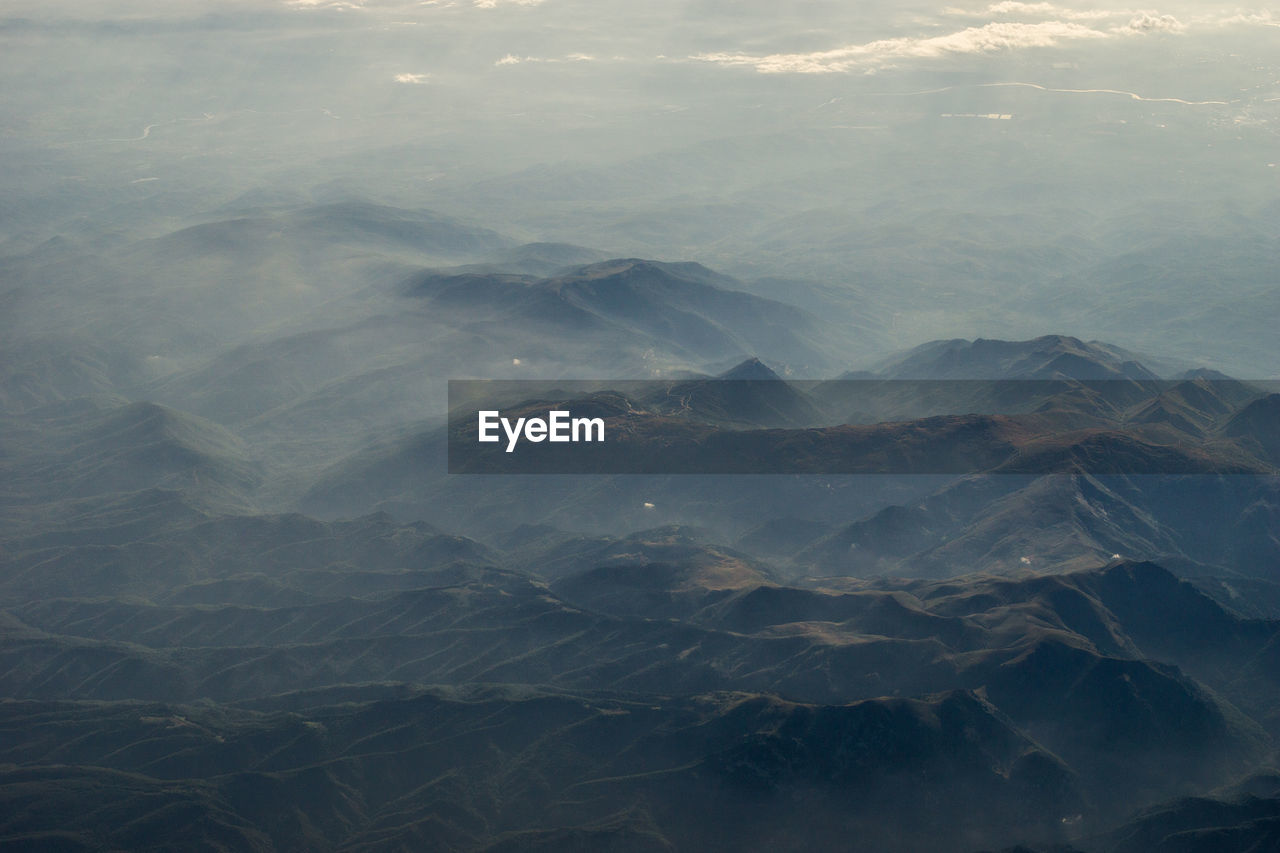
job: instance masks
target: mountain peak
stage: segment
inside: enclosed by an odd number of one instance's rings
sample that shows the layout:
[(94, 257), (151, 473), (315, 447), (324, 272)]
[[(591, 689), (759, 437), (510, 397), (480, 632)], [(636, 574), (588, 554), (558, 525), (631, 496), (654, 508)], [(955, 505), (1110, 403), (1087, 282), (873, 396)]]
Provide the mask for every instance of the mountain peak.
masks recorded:
[(680, 280), (696, 282), (723, 289), (736, 289), (734, 280), (715, 272), (696, 262), (666, 262), (632, 257), (634, 258), (615, 258), (581, 266), (566, 274), (564, 278), (570, 280), (589, 281), (616, 278), (630, 279), (652, 277), (664, 280)]
[(756, 356), (745, 360), (727, 371), (720, 374), (715, 378), (723, 380), (762, 380), (781, 381), (782, 377), (762, 362)]
[(1280, 393), (1272, 393), (1251, 402), (1233, 415), (1223, 428), (1223, 434), (1235, 438), (1244, 439), (1251, 444), (1255, 444), (1272, 462), (1280, 462), (1280, 410)]
[(918, 346), (881, 364), (879, 370), (883, 377), (909, 379), (1035, 379), (1068, 378), (1084, 380), (1113, 379), (1155, 379), (1156, 375), (1133, 359), (1129, 353), (1101, 342), (1084, 342), (1072, 336), (1054, 334), (1023, 341), (978, 338), (974, 340), (956, 339), (933, 341)]

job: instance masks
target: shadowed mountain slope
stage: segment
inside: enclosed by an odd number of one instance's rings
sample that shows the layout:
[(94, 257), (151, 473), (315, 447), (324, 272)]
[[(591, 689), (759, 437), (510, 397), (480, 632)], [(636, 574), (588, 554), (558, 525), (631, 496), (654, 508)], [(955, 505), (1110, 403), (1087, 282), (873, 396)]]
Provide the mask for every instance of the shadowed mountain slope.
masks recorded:
[[(435, 849), (528, 849), (591, 840), (596, 849), (801, 849), (839, 844), (853, 850), (964, 849), (1013, 837), (1048, 839), (1060, 833), (1059, 815), (1073, 813), (1084, 803), (1072, 774), (1058, 760), (1016, 732), (988, 704), (968, 693), (953, 693), (921, 700), (876, 700), (845, 706), (811, 706), (744, 694), (707, 695), (669, 701), (661, 709), (636, 699), (493, 689), (462, 692), (410, 691), (407, 696), (326, 707), (300, 693), (274, 702), (299, 711), (267, 713), (139, 703), (6, 702), (0, 705), (0, 728), (30, 731), (24, 746), (1, 749), (0, 798), (15, 805), (38, 797), (48, 808), (23, 812), (7, 809), (0, 836), (15, 844), (57, 840), (74, 850), (104, 836), (94, 815), (105, 807), (119, 816), (104, 837), (119, 847), (169, 821), (194, 846), (222, 843), (243, 849), (382, 850), (425, 845)], [(83, 818), (58, 818), (58, 809), (69, 807), (75, 790)], [(964, 798), (938, 797), (962, 778)], [(1005, 828), (991, 833), (998, 814)]]
[(35, 512), (44, 524), (66, 502), (153, 489), (176, 490), (206, 508), (243, 510), (251, 506), (251, 495), (262, 480), (262, 468), (241, 439), (219, 425), (198, 417), (152, 403), (129, 403), (117, 397), (81, 398), (38, 409), (26, 415), (4, 418), (6, 454), (0, 460), (5, 479), (2, 498), (13, 525)]
[(908, 379), (1051, 379), (1063, 377), (1086, 380), (1127, 379), (1155, 379), (1156, 375), (1136, 361), (1133, 354), (1101, 342), (1083, 342), (1076, 338), (1060, 335), (1050, 335), (1026, 341), (985, 340), (945, 340), (929, 342), (885, 361), (878, 366), (877, 373), (887, 378)]

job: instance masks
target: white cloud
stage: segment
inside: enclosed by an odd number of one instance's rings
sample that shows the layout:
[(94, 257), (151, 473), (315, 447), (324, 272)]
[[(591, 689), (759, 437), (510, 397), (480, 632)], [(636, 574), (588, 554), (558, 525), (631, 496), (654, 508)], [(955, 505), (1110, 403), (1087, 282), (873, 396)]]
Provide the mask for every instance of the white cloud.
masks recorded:
[(492, 9), (504, 4), (524, 6), (534, 6), (539, 5), (545, 0), (473, 0), (474, 4), (477, 8)]
[(1239, 24), (1261, 26), (1280, 27), (1280, 23), (1270, 9), (1234, 9), (1197, 14), (1183, 21), (1155, 10), (1126, 8), (1077, 9), (1060, 6), (1050, 2), (1025, 2), (1021, 0), (1002, 0), (979, 8), (945, 7), (942, 12), (943, 16), (955, 17), (997, 19), (1016, 16), (1022, 18), (1050, 18), (1069, 21), (1114, 21), (1113, 31), (1124, 34), (1135, 34), (1155, 32), (1183, 32), (1188, 25), (1228, 25)]
[(408, 84), (426, 84), (430, 78), (430, 74), (424, 73), (402, 73), (394, 75), (394, 79), (396, 83)]
[(358, 9), (363, 7), (365, 0), (287, 0), (288, 5), (298, 8), (327, 8), (344, 10), (345, 9)]
[(903, 58), (935, 58), (953, 55), (975, 54), (1031, 47), (1049, 47), (1068, 40), (1109, 38), (1108, 33), (1070, 22), (1049, 21), (1036, 23), (995, 22), (940, 36), (896, 38), (808, 53), (755, 56), (738, 53), (714, 53), (697, 55), (693, 59), (729, 65), (750, 66), (764, 73), (829, 73), (871, 68)]
[(1152, 12), (1140, 12), (1132, 17), (1126, 25), (1116, 28), (1116, 32), (1127, 33), (1178, 32), (1185, 30), (1185, 25), (1172, 15), (1163, 15)]
[(591, 54), (579, 53), (568, 54), (562, 57), (553, 57), (549, 58), (528, 56), (519, 56), (509, 53), (495, 62), (495, 66), (504, 66), (525, 63), (545, 63), (549, 64), (564, 63), (587, 62), (596, 61), (597, 57)]

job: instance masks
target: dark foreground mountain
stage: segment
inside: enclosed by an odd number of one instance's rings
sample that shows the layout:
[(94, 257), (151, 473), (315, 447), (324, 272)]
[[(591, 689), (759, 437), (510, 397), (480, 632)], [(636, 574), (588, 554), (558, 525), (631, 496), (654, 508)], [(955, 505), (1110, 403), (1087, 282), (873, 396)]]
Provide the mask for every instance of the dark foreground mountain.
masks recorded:
[[(1214, 523), (1197, 498), (1239, 515), (1237, 532), (1257, 550), (1269, 529), (1267, 478), (1186, 478), (1188, 491), (1148, 488), (1132, 478), (998, 476), (955, 482), (921, 501), (881, 505), (867, 521), (815, 531), (818, 543), (791, 562), (716, 543), (716, 531), (670, 524), (619, 537), (524, 525), (476, 541), (383, 513), (337, 522), (290, 514), (238, 514), (199, 495), (252, 492), (254, 469), (227, 430), (160, 406), (109, 401), (29, 412), (19, 446), (43, 448), (5, 463), (58, 511), (38, 524), (16, 524), (0, 543), (0, 695), (0, 842), (15, 849), (132, 849), (150, 844), (237, 849), (752, 849), (955, 850), (1068, 844), (1102, 853), (1137, 839), (1221, 832), (1266, 840), (1268, 805), (1221, 792), (1274, 766), (1280, 727), (1280, 622), (1242, 614), (1152, 563), (1115, 560), (1105, 567), (1045, 576), (1021, 560), (1003, 576), (858, 580), (849, 569), (796, 581), (796, 568), (857, 553), (954, 568), (1004, 550), (1033, 547), (1067, 518), (1094, 546), (1230, 553), (1195, 524)], [(569, 479), (542, 492), (546, 502), (570, 498), (583, 484)], [(785, 519), (787, 490), (761, 482)], [(1223, 570), (1214, 589), (1222, 599), (1237, 575)], [(711, 478), (698, 484), (709, 503), (721, 499)], [(739, 545), (783, 535), (767, 525)], [(719, 397), (713, 410), (723, 414), (743, 399)], [(1068, 546), (1055, 567), (1082, 559)]]
[(349, 690), (342, 705), (328, 705), (337, 695), (297, 694), (277, 697), (258, 711), (146, 703), (7, 702), (0, 706), (0, 729), (31, 732), (20, 747), (2, 750), (0, 838), (14, 848), (135, 848), (165, 837), (167, 845), (262, 850), (748, 849), (959, 850), (1009, 838), (1050, 839), (1063, 836), (1062, 817), (1078, 814), (1084, 800), (1071, 773), (1060, 761), (1012, 729), (990, 705), (963, 691), (921, 700), (873, 700), (839, 707), (796, 704), (769, 697), (730, 693), (665, 700), (660, 708), (636, 696), (574, 696), (497, 687), (452, 691), (368, 687)]
[[(1022, 383), (1104, 377), (1110, 390), (961, 385), (913, 402), (892, 385), (859, 410), (833, 386), (780, 378), (831, 362), (827, 321), (745, 292), (700, 265), (613, 260), (565, 246), (516, 247), (500, 236), (430, 216), (355, 205), (239, 216), (103, 253), (167, 276), (184, 257), (209, 274), (286, 263), (321, 292), (357, 272), (365, 289), (288, 320), (289, 292), (266, 292), (253, 334), (225, 336), (248, 320), (174, 278), (159, 307), (209, 313), (211, 333), (174, 365), (160, 345), (180, 325), (153, 329), (67, 278), (51, 278), (51, 290), (83, 293), (88, 335), (135, 339), (114, 352), (56, 347), (34, 327), (24, 361), (3, 373), (0, 514), (0, 845), (10, 849), (463, 850), (974, 850), (1013, 847), (1121, 851), (1270, 843), (1274, 817), (1280, 628), (1268, 599), (1275, 561), (1276, 478), (1241, 474), (1273, 464), (1272, 399), (1238, 383), (1198, 376), (1144, 395), (1152, 375), (1119, 349), (1062, 338), (927, 346), (869, 378), (1011, 377)], [(583, 364), (668, 375), (659, 396), (593, 398), (603, 416), (676, 426), (728, 459), (762, 436), (820, 461), (832, 436), (881, 442), (886, 453), (982, 457), (990, 477), (445, 477), (440, 431), (413, 429), (444, 375), (510, 376)], [(1209, 473), (1158, 478), (1014, 467), (1137, 453), (1206, 461)], [(45, 266), (36, 253), (10, 296), (35, 299)], [(330, 517), (256, 511), (307, 491), (302, 507)], [(1056, 445), (1026, 441), (1030, 422), (1051, 423)], [(1196, 585), (1140, 558), (1158, 556)], [(420, 273), (435, 258), (464, 267)], [(156, 404), (89, 390), (161, 398)]]
[(1122, 827), (1093, 841), (1094, 849), (1111, 853), (1175, 853), (1221, 853), (1225, 851), (1262, 851), (1280, 848), (1280, 786), (1274, 772), (1253, 777), (1213, 797), (1182, 798), (1144, 811)]
[(1212, 791), (1269, 764), (1275, 754), (1279, 622), (1241, 617), (1157, 566), (1135, 563), (1053, 577), (967, 577), (938, 582), (833, 580), (807, 588), (784, 585), (758, 559), (705, 541), (705, 530), (666, 527), (622, 537), (585, 537), (537, 527), (514, 531), (489, 546), (379, 516), (339, 524), (278, 515), (201, 521), (127, 543), (127, 529), (80, 531), (77, 544), (40, 538), (5, 543), (0, 680), (3, 754), (4, 840), (14, 845), (137, 846), (152, 838), (244, 849), (528, 849), (533, 848), (970, 850), (1019, 844), (1080, 843), (1121, 823), (1130, 810)]

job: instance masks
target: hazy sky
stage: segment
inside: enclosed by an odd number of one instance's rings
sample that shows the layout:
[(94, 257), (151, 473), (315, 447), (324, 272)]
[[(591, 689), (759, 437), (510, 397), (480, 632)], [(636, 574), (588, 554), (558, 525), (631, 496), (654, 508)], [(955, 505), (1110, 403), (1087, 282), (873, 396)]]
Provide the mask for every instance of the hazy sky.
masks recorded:
[[(358, 198), (456, 215), (524, 240), (562, 240), (627, 255), (698, 260), (738, 275), (798, 275), (896, 302), (903, 345), (936, 335), (1054, 332), (1124, 336), (1100, 306), (1085, 324), (1062, 329), (1062, 312), (1083, 304), (1061, 296), (1060, 276), (1096, 277), (1090, 263), (1144, 264), (1115, 258), (1171, 240), (1256, 240), (1279, 190), (1280, 12), (1266, 7), (1200, 3), (1136, 7), (1021, 2), (929, 4), (664, 0), (643, 4), (586, 0), (143, 2), (13, 2), (0, 15), (0, 185), (7, 201), (0, 254), (82, 227), (150, 236), (256, 205)], [(1008, 317), (979, 306), (977, 293), (1000, 297)], [(1265, 250), (1252, 243), (1242, 267), (1254, 271)]]

